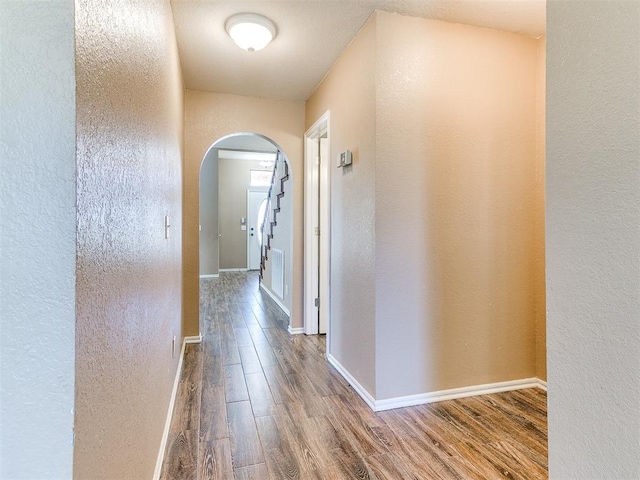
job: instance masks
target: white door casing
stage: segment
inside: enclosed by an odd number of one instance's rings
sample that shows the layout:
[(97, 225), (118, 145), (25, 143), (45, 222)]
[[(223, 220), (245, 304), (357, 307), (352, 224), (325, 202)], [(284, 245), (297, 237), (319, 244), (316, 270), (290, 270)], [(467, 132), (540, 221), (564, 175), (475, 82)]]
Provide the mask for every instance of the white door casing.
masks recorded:
[(304, 298), (304, 324), (305, 334), (317, 334), (319, 322), (319, 309), (316, 301), (319, 297), (319, 243), (317, 234), (319, 229), (319, 170), (318, 166), (319, 150), (319, 140), (315, 137), (305, 138), (305, 220), (304, 242), (305, 262), (304, 269), (305, 275)]
[(321, 235), (319, 237), (319, 271), (318, 290), (320, 302), (319, 319), (319, 334), (326, 334), (328, 329), (329, 295), (329, 247), (330, 243), (329, 230), (329, 212), (328, 208), (329, 188), (329, 168), (330, 166), (328, 132), (326, 136), (319, 139), (320, 150), (319, 181), (319, 222)]
[(305, 259), (304, 274), (304, 332), (308, 334), (327, 333), (327, 354), (330, 350), (330, 184), (330, 151), (329, 124), (330, 112), (326, 112), (305, 134), (305, 209), (304, 242)]

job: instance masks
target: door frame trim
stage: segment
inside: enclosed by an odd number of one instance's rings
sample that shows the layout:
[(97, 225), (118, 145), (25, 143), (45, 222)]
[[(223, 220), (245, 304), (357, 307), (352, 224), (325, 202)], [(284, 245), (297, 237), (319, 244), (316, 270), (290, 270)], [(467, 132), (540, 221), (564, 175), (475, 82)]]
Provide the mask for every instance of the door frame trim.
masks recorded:
[[(327, 332), (326, 350), (330, 354), (330, 308), (330, 291), (331, 217), (330, 213), (331, 171), (330, 111), (326, 111), (305, 133), (304, 140), (305, 187), (304, 194), (304, 210), (305, 214), (304, 229), (304, 297), (303, 303), (304, 333), (308, 335), (318, 334), (318, 309), (315, 305), (316, 291), (320, 302), (323, 307), (320, 312), (324, 317)], [(321, 163), (319, 169), (315, 169), (315, 160), (311, 142), (320, 139), (325, 133), (327, 137), (328, 155), (326, 161)], [(319, 278), (326, 279), (326, 288), (319, 288)], [(315, 229), (317, 225), (320, 230), (320, 239), (318, 243)], [(319, 218), (319, 208), (326, 213)], [(320, 263), (319, 258), (324, 259)]]
[(249, 219), (250, 195), (251, 192), (266, 192), (268, 197), (268, 193), (269, 187), (248, 186), (246, 195), (247, 199), (247, 204), (245, 213), (246, 215), (246, 241), (247, 247), (246, 258), (247, 272), (250, 268), (250, 247), (251, 239), (249, 234), (250, 230)]

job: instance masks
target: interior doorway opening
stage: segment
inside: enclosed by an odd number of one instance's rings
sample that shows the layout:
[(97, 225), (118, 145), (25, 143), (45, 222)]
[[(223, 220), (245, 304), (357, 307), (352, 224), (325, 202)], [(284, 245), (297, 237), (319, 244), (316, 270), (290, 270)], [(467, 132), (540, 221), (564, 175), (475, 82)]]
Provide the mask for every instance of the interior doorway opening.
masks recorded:
[(327, 334), (327, 353), (330, 353), (330, 248), (331, 242), (330, 219), (330, 136), (329, 127), (330, 115), (327, 111), (305, 134), (305, 219), (304, 242), (305, 255), (304, 320), (304, 330), (306, 334)]
[[(285, 169), (292, 176), (289, 160), (278, 144), (265, 136), (255, 133), (240, 132), (220, 138), (210, 146), (201, 163), (199, 183), (199, 273), (200, 279), (218, 278), (221, 272), (246, 271), (259, 271), (262, 275), (261, 288), (290, 316), (293, 294), (293, 182), (288, 182), (287, 189), (279, 198), (278, 224), (269, 230), (271, 234), (271, 247), (277, 249), (285, 257), (282, 272), (283, 289), (273, 289), (269, 259), (263, 260), (263, 240), (259, 231), (266, 218), (273, 219), (273, 211), (270, 218), (265, 205), (270, 193), (271, 179), (280, 179)], [(281, 192), (274, 187), (273, 196)], [(279, 180), (277, 188), (281, 187)]]

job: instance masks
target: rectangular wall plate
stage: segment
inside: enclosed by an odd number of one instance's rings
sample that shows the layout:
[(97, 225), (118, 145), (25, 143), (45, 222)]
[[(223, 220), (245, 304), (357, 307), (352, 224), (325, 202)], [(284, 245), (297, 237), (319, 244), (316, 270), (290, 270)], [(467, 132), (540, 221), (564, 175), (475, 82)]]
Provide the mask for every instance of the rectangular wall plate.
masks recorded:
[(338, 155), (337, 162), (337, 167), (340, 168), (352, 164), (352, 153), (350, 150), (346, 150)]

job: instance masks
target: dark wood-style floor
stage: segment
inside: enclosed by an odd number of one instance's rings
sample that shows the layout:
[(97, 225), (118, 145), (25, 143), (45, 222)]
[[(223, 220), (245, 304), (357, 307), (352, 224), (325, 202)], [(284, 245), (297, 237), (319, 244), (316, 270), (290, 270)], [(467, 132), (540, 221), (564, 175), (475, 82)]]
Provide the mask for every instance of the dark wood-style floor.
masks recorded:
[(290, 336), (286, 329), (288, 320), (274, 302), (259, 291), (256, 274), (224, 273), (220, 278), (201, 281), (201, 314), (203, 344), (187, 346), (175, 410), (161, 479), (223, 479), (227, 480), (310, 479), (530, 479), (547, 478), (547, 440), (546, 393), (538, 389), (530, 389), (373, 413), (340, 375), (324, 359), (325, 345), (323, 336)]

